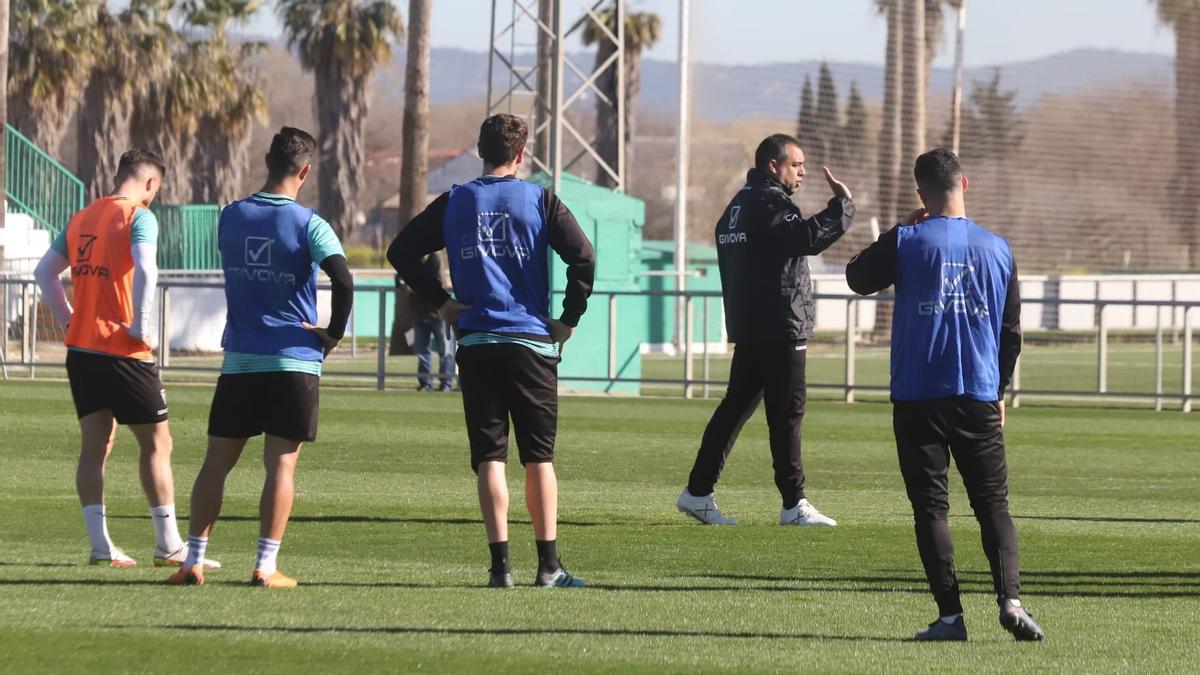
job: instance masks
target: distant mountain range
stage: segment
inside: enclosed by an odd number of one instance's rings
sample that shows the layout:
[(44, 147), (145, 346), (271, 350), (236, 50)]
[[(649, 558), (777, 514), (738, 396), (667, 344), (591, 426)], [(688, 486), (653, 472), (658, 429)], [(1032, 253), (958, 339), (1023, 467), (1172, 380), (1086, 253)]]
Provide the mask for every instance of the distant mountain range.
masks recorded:
[[(1027, 107), (1046, 94), (1067, 94), (1076, 90), (1126, 86), (1132, 83), (1170, 89), (1172, 80), (1172, 60), (1170, 56), (1097, 49), (1081, 49), (1001, 66), (1003, 88), (1018, 91), (1017, 104)], [(797, 113), (800, 91), (806, 76), (812, 77), (815, 87), (820, 61), (802, 61), (791, 63), (730, 66), (696, 62), (693, 67), (693, 113), (718, 122), (749, 118), (793, 118)], [(487, 94), (488, 53), (452, 48), (434, 48), (431, 55), (431, 102), (450, 103), (484, 99)], [(671, 112), (675, 109), (678, 83), (677, 65), (669, 61), (648, 60), (643, 63), (642, 87), (638, 102), (643, 107)], [(868, 102), (882, 98), (884, 70), (880, 65), (832, 62), (828, 63), (843, 100), (854, 81)], [(398, 101), (403, 100), (404, 54), (398, 49), (396, 59), (380, 71), (374, 84), (377, 96)], [(949, 94), (954, 80), (951, 68), (935, 68), (930, 83), (931, 94)], [(966, 70), (968, 94), (971, 82), (991, 79), (995, 67), (974, 67)], [(572, 56), (578, 65), (591, 65), (592, 54), (578, 53)], [(527, 66), (531, 58), (527, 55), (517, 59)]]

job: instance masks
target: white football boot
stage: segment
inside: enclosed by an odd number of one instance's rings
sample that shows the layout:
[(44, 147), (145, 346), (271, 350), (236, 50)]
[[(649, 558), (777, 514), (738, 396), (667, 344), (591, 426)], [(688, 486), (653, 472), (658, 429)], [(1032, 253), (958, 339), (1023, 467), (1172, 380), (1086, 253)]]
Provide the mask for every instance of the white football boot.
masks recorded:
[(788, 509), (781, 509), (780, 520), (780, 525), (811, 526), (819, 526), (832, 527), (838, 525), (835, 520), (826, 516), (820, 512), (806, 499), (801, 499), (795, 507)]
[(694, 496), (685, 488), (678, 499), (676, 506), (680, 512), (695, 519), (703, 524), (716, 525), (734, 525), (737, 523), (723, 514), (716, 505), (713, 493), (703, 496)]
[[(186, 560), (188, 552), (188, 547), (186, 541), (180, 548), (172, 553), (167, 553), (156, 547), (154, 554), (154, 567), (182, 567)], [(221, 568), (221, 564), (217, 561), (212, 559), (206, 558), (203, 564), (204, 571)]]

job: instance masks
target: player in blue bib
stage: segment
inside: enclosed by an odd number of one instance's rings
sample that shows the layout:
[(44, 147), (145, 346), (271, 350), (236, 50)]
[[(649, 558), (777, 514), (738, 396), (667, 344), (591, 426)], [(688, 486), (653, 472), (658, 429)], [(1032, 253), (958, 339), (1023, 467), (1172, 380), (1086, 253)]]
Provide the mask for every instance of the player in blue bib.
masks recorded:
[[(294, 587), (298, 582), (277, 570), (276, 558), (292, 507), (296, 463), (302, 443), (316, 439), (320, 377), (323, 360), (343, 336), (353, 300), (353, 282), (342, 247), (330, 224), (295, 199), (310, 173), (317, 142), (303, 130), (285, 127), (274, 137), (266, 159), (268, 178), (262, 190), (223, 209), (218, 226), (218, 240), (225, 280), (227, 320), (222, 342), (225, 354), (209, 417), (207, 457), (193, 487), (187, 561), (169, 581), (176, 584), (203, 584), (202, 567), (210, 531), (220, 512), (225, 481), (250, 437), (265, 434), (264, 452), (267, 475), (261, 504), (258, 552), (251, 585), (278, 588)], [(327, 328), (317, 328), (317, 267), (326, 273), (332, 284), (331, 318)]]
[(1008, 508), (1007, 462), (1002, 428), (1005, 420), (1003, 399), (1021, 348), (1019, 281), (1009, 242), (967, 219), (964, 197), (968, 184), (956, 155), (941, 147), (918, 157), (914, 172), (923, 209), (911, 215), (906, 224), (889, 231), (847, 264), (846, 278), (853, 291), (866, 295), (895, 285), (895, 298), (891, 350), (891, 397), (894, 405), (893, 424), (901, 471), (913, 511), (918, 550), (941, 616), (914, 637), (926, 641), (967, 640), (947, 518), (949, 507), (948, 475), (951, 456), (961, 475), (981, 530), (983, 547), (990, 564), (1002, 625), (1019, 640), (1043, 640), (1044, 632), (1021, 605), (1017, 535)]
[[(545, 587), (579, 587), (583, 582), (565, 571), (557, 556), (557, 481), (553, 462), (557, 425), (557, 370), (561, 345), (570, 337), (586, 308), (594, 276), (594, 250), (570, 211), (549, 189), (516, 179), (528, 134), (526, 122), (512, 115), (497, 114), (482, 122), (478, 144), (485, 175), (441, 195), (402, 230), (389, 249), (388, 259), (407, 284), (456, 326), (459, 342), (457, 360), (471, 455), (491, 556), (489, 587), (512, 587), (514, 583), (508, 556), (507, 512), (509, 499), (505, 478), (511, 416), (521, 461), (526, 470), (526, 501), (531, 513), (539, 562), (535, 585)], [(549, 253), (552, 249), (567, 264), (564, 308), (558, 319), (550, 318)], [(438, 280), (421, 262), (422, 256), (446, 248), (455, 298), (451, 299)]]

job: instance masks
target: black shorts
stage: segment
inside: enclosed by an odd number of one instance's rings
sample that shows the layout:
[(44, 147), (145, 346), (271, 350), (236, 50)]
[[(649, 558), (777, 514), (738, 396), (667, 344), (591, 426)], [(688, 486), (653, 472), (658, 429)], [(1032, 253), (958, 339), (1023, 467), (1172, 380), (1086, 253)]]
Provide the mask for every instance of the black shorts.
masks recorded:
[(155, 364), (131, 359), (69, 349), (66, 358), (66, 368), (77, 416), (81, 418), (101, 410), (110, 409), (118, 424), (152, 424), (167, 421), (168, 407), (158, 368)]
[(473, 470), (478, 471), (479, 464), (485, 461), (507, 462), (509, 439), (509, 415), (515, 428), (521, 464), (553, 462), (558, 408), (557, 358), (543, 356), (524, 346), (516, 344), (485, 344), (460, 347), (456, 354)]
[(317, 433), (319, 398), (319, 376), (295, 372), (262, 372), (239, 374), (223, 374), (219, 376), (210, 411), (208, 435), (229, 438), (248, 438), (264, 433), (291, 440), (305, 442), (315, 440)]

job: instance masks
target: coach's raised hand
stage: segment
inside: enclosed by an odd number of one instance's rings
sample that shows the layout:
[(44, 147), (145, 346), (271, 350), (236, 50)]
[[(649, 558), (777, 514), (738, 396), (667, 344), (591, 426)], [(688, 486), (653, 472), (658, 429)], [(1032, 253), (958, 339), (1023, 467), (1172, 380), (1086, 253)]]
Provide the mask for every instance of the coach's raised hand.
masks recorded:
[(852, 200), (852, 193), (847, 185), (835, 177), (827, 166), (822, 167), (825, 178), (835, 197)]

